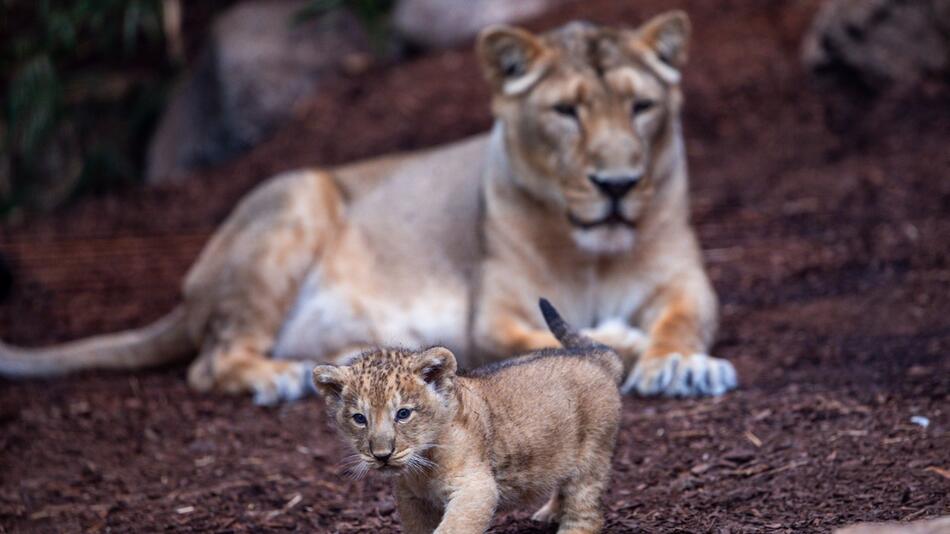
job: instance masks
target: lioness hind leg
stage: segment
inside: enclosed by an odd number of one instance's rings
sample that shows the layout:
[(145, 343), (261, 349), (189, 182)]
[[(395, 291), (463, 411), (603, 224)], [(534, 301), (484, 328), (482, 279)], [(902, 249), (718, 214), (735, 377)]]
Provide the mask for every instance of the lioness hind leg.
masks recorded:
[(315, 362), (278, 360), (270, 359), (255, 343), (242, 340), (234, 340), (230, 342), (216, 343), (207, 353), (203, 353), (193, 364), (189, 372), (189, 383), (197, 389), (208, 389), (212, 387), (220, 392), (233, 394), (248, 393), (252, 394), (256, 404), (271, 405), (284, 400), (294, 400), (314, 392), (310, 376)]
[(328, 174), (304, 171), (275, 178), (250, 194), (235, 210), (211, 240), (186, 278), (184, 292), (193, 337), (201, 342), (202, 352), (189, 370), (189, 385), (201, 391), (213, 389), (229, 393), (253, 393), (257, 402), (266, 404), (296, 398), (310, 391), (309, 373), (312, 365), (300, 362), (271, 360), (268, 356), (276, 335), (305, 276), (341, 228), (344, 207), (341, 192)]

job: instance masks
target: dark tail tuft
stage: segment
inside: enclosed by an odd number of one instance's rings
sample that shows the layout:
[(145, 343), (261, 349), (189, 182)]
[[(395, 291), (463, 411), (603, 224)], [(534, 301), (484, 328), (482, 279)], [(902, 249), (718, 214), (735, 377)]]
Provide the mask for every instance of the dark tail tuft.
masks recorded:
[(564, 320), (551, 303), (545, 298), (539, 299), (539, 306), (550, 331), (561, 343), (566, 349), (595, 348), (599, 348), (602, 346), (578, 332)]
[(598, 363), (613, 379), (619, 385), (623, 376), (623, 364), (618, 354), (611, 348), (595, 341), (588, 337), (581, 334), (564, 320), (548, 300), (541, 298), (538, 305), (551, 332), (560, 342), (565, 349), (583, 349), (586, 356)]

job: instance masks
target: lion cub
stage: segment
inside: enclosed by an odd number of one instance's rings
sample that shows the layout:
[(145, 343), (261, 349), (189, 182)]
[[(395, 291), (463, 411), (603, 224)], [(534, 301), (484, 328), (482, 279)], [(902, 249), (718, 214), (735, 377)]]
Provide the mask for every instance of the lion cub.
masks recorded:
[(618, 391), (623, 366), (616, 352), (575, 332), (544, 298), (539, 304), (549, 328), (565, 348), (549, 349), (459, 375), (453, 353), (441, 346), (418, 352), (383, 350), (365, 353), (348, 366), (319, 365), (313, 372), (314, 382), (326, 400), (331, 417), (356, 450), (364, 468), (395, 474), (397, 505), (405, 532), (478, 533), (486, 531), (496, 509), (550, 495), (550, 499), (534, 516), (535, 520), (559, 522), (559, 533), (597, 533), (603, 524), (601, 497), (607, 484), (622, 405)]

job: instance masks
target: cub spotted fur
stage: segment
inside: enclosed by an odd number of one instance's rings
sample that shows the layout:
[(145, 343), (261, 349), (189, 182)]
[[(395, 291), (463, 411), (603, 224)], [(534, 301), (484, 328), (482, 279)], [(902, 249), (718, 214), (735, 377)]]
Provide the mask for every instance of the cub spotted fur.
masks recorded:
[(497, 508), (549, 497), (534, 519), (559, 523), (559, 533), (589, 533), (599, 531), (603, 523), (601, 499), (607, 485), (619, 422), (621, 402), (618, 389), (623, 365), (615, 351), (574, 332), (544, 299), (540, 307), (553, 335), (563, 344), (564, 349), (548, 349), (457, 376), (454, 354), (442, 346), (416, 353), (384, 350), (365, 353), (348, 366), (317, 366), (313, 372), (314, 383), (323, 393), (331, 417), (355, 450), (364, 468), (396, 474), (396, 500), (405, 533), (484, 533)]
[(717, 300), (703, 268), (700, 251), (689, 220), (687, 167), (680, 118), (683, 97), (680, 87), (690, 33), (686, 14), (672, 11), (631, 30), (573, 23), (539, 36), (513, 27), (488, 28), (480, 37), (476, 53), (491, 89), (495, 124), (490, 133), (426, 152), (386, 157), (326, 171), (303, 170), (276, 177), (249, 193), (208, 243), (183, 283), (183, 303), (152, 326), (48, 348), (23, 349), (0, 344), (0, 373), (7, 376), (47, 376), (90, 367), (127, 369), (195, 356), (187, 377), (194, 389), (253, 394), (260, 404), (296, 398), (309, 391), (311, 365), (292, 360), (304, 354), (339, 363), (373, 345), (445, 346), (472, 357), (467, 366), (495, 361), (514, 353), (558, 346), (534, 305), (541, 294), (560, 302), (564, 315), (594, 339), (619, 351), (628, 369), (624, 389), (646, 395), (718, 395), (737, 385), (732, 364), (707, 354), (717, 326)]

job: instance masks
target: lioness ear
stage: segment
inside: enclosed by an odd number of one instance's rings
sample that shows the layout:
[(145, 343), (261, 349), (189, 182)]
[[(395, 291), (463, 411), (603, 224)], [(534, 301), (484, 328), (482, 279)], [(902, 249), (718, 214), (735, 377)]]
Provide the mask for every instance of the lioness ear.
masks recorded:
[(691, 30), (691, 26), (687, 14), (682, 11), (672, 11), (656, 16), (632, 32), (628, 40), (629, 44), (665, 82), (676, 85), (680, 80), (680, 71), (686, 64)]
[(442, 390), (454, 380), (457, 367), (455, 356), (450, 350), (444, 347), (433, 347), (422, 352), (416, 355), (416, 360), (413, 365), (413, 369), (425, 383), (433, 385), (438, 390)]
[(340, 398), (344, 383), (344, 372), (342, 368), (331, 365), (321, 365), (314, 368), (312, 376), (313, 382), (316, 388), (325, 399)]
[(495, 91), (505, 95), (517, 95), (530, 89), (543, 75), (547, 69), (549, 62), (547, 49), (538, 37), (525, 30), (509, 26), (493, 26), (483, 30), (479, 35), (477, 45), (477, 53), (485, 76)]

